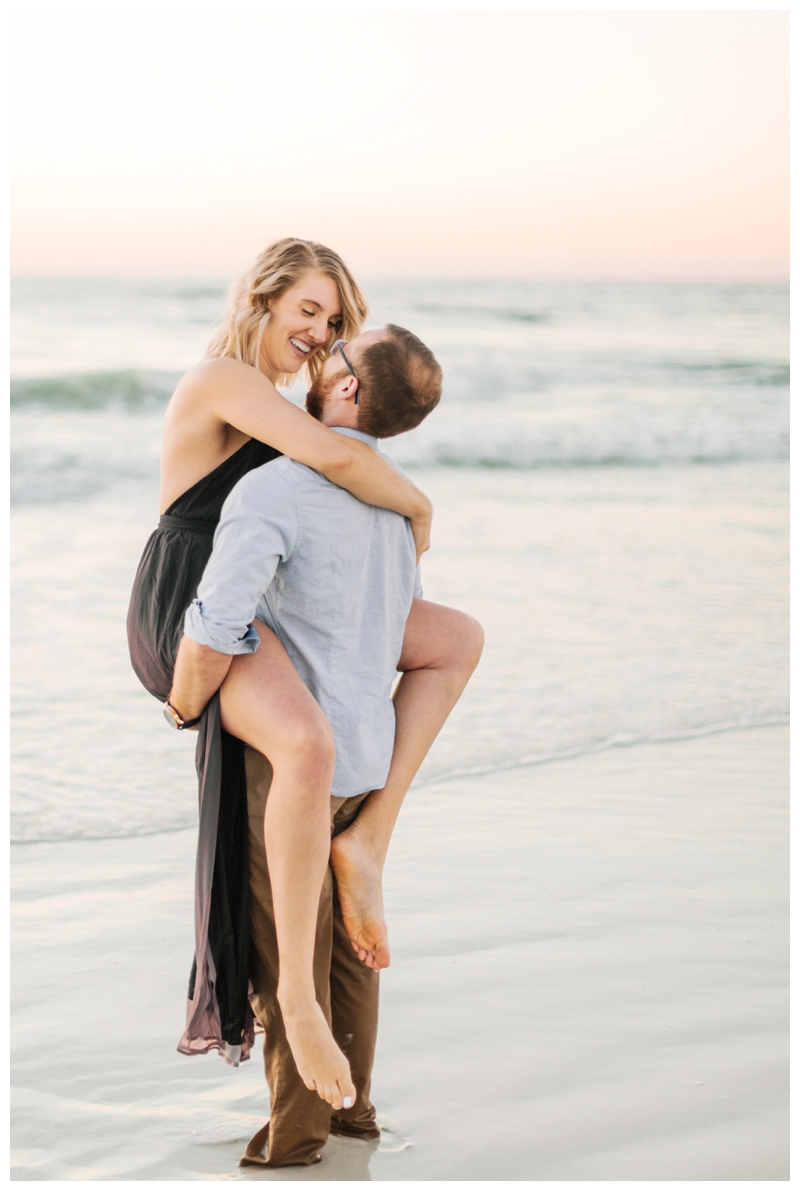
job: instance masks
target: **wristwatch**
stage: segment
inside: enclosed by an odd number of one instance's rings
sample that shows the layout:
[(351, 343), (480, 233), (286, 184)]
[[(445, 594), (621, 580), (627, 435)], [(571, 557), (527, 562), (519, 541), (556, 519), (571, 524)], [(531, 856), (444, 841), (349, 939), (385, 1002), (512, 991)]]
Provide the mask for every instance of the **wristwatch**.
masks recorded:
[(190, 720), (183, 720), (180, 715), (167, 699), (163, 705), (163, 714), (168, 723), (177, 730), (183, 730), (191, 728), (198, 724), (202, 718), (202, 714)]

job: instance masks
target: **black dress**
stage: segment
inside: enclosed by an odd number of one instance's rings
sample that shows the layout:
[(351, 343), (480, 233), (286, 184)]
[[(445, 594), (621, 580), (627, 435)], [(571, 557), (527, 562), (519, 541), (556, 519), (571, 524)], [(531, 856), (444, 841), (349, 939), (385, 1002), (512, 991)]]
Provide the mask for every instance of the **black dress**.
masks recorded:
[[(218, 694), (213, 695), (199, 725), (196, 759), (199, 787), (199, 827), (195, 887), (195, 958), (190, 979), (186, 1029), (177, 1048), (184, 1054), (195, 1054), (217, 1049), (234, 1065), (247, 1058), (254, 1038), (254, 1021), (248, 998), (249, 926), (248, 826), (243, 743), (221, 729)], [(252, 439), (170, 505), (146, 545), (136, 573), (127, 620), (129, 648), (133, 668), (145, 688), (158, 699), (165, 700), (171, 688), (175, 658), (183, 630), (184, 613), (194, 597), (213, 546), (213, 537), (224, 501), (238, 480), (250, 471), (278, 457), (279, 452)]]

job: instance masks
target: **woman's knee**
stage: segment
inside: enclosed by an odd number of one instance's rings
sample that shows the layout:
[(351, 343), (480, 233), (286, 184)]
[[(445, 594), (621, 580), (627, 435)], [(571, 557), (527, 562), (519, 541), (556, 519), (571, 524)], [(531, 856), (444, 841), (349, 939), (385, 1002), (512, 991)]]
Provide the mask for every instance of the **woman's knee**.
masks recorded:
[(481, 657), (485, 640), (484, 629), (478, 620), (470, 616), (465, 616), (466, 623), (464, 628), (463, 649), (463, 655), (465, 662), (469, 667), (470, 673), (475, 669)]
[(483, 628), (475, 618), (458, 610), (421, 600), (415, 600), (407, 623), (399, 669), (405, 671), (420, 669), (435, 669), (459, 676), (466, 682), (480, 660), (484, 639)]
[(312, 714), (290, 717), (281, 724), (276, 744), (273, 748), (273, 764), (289, 764), (295, 767), (310, 768), (322, 774), (332, 775), (335, 762), (335, 745), (331, 726), (320, 709), (317, 714)]
[(484, 632), (480, 623), (470, 615), (456, 610), (449, 610), (447, 631), (441, 636), (442, 662), (444, 667), (469, 675), (474, 671), (480, 659), (484, 643)]

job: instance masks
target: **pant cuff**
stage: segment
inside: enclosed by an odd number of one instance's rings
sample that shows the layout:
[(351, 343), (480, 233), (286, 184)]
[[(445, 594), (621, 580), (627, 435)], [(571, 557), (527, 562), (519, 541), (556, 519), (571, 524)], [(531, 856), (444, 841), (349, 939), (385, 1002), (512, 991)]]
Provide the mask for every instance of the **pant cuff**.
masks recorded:
[(259, 1166), (272, 1168), (295, 1165), (304, 1166), (315, 1164), (321, 1161), (322, 1154), (313, 1145), (309, 1147), (308, 1143), (295, 1154), (291, 1152), (278, 1156), (268, 1157), (269, 1133), (269, 1121), (249, 1141), (241, 1158), (238, 1163), (239, 1167)]
[(331, 1116), (330, 1133), (337, 1136), (342, 1136), (366, 1140), (374, 1140), (380, 1138), (381, 1134), (380, 1130), (373, 1120), (368, 1122), (360, 1123), (356, 1121), (351, 1122)]

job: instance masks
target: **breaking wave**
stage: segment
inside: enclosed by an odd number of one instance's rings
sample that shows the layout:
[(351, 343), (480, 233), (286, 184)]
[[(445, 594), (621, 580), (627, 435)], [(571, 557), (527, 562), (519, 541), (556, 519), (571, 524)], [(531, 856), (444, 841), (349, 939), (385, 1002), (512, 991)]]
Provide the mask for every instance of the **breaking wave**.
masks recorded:
[(11, 408), (78, 410), (122, 409), (132, 411), (143, 411), (162, 407), (168, 400), (179, 378), (179, 373), (128, 370), (124, 371), (89, 373), (39, 378), (12, 379), (10, 387)]
[[(406, 468), (433, 466), (524, 469), (622, 464), (631, 466), (779, 459), (788, 455), (788, 367), (769, 361), (720, 359), (715, 362), (628, 363), (624, 369), (580, 366), (570, 375), (518, 360), (445, 366), (445, 393), (440, 405), (418, 429), (388, 442), (385, 450)], [(162, 414), (180, 373), (131, 369), (12, 380), (12, 504), (82, 499), (102, 492), (120, 481), (157, 478)], [(300, 384), (290, 394), (293, 401), (303, 401)]]

